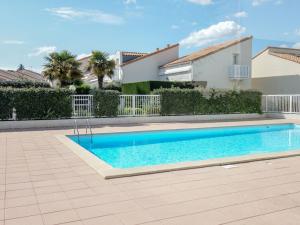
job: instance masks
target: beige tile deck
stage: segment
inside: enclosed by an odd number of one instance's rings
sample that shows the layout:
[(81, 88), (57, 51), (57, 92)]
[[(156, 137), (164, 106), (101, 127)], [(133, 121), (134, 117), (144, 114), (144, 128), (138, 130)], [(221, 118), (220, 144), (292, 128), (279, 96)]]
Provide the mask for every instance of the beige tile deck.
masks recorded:
[[(236, 168), (227, 169), (220, 166), (177, 171), (109, 180), (105, 180), (55, 137), (60, 134), (71, 134), (73, 130), (52, 130), (48, 131), (4, 132), (0, 133), (0, 225), (131, 225), (197, 225), (201, 224), (208, 225), (228, 224), (233, 225), (248, 225), (252, 224), (263, 225), (298, 225), (300, 217), (300, 157), (295, 157), (238, 164)], [(253, 124), (254, 120), (249, 122), (145, 124), (117, 127), (104, 127), (95, 129), (94, 132), (116, 132), (125, 131), (187, 128), (247, 124)], [(259, 121), (254, 123), (267, 123), (294, 122), (285, 120), (274, 120), (270, 121)]]

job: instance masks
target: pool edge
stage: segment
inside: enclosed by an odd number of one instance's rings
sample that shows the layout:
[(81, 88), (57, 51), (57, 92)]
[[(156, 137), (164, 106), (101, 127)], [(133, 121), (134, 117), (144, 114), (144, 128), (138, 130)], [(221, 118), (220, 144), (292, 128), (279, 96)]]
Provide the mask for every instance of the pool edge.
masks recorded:
[[(281, 152), (277, 153), (268, 153), (256, 154), (243, 156), (220, 158), (221, 159), (201, 160), (188, 162), (184, 162), (172, 164), (158, 165), (146, 167), (133, 168), (127, 169), (120, 169), (114, 168), (70, 139), (65, 135), (55, 135), (57, 139), (77, 155), (105, 179), (109, 179), (142, 175), (175, 171), (216, 166), (220, 166), (232, 164), (246, 163), (256, 161), (260, 161), (274, 159), (291, 157), (300, 156), (300, 150), (286, 151)], [(292, 124), (298, 125), (296, 122)], [(285, 124), (291, 124), (290, 122)], [(265, 125), (271, 125), (270, 123)], [(227, 127), (231, 127), (230, 125)]]

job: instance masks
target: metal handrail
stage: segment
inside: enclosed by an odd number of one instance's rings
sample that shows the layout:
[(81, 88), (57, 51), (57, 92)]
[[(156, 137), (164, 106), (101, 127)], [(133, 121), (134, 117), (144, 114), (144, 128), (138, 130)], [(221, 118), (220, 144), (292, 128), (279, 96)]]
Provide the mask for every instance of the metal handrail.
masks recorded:
[(78, 128), (77, 120), (75, 118), (74, 123), (74, 128), (73, 132), (75, 136), (77, 130), (77, 135), (78, 141), (79, 143), (79, 136), (80, 134)]

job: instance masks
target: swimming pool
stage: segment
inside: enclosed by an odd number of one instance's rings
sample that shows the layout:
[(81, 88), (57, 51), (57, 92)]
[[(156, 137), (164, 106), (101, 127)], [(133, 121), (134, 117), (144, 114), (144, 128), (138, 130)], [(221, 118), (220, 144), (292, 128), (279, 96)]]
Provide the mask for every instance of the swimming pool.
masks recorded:
[(277, 125), (270, 125), (248, 126), (218, 128), (200, 129), (173, 130), (161, 131), (120, 133), (108, 134), (94, 134), (91, 142), (91, 136), (83, 135), (78, 138), (77, 136), (67, 136), (72, 140), (114, 168), (120, 168), (124, 169), (159, 165), (172, 164), (182, 162), (189, 162), (201, 160), (205, 160), (265, 153), (271, 153), (298, 150), (300, 149), (300, 126), (292, 124), (281, 124)]

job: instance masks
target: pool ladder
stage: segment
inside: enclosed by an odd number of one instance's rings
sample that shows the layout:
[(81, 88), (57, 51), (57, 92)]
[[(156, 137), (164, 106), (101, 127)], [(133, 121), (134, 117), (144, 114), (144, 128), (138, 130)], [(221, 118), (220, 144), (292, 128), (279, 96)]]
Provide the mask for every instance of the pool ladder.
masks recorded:
[[(93, 134), (89, 119), (86, 119), (85, 127), (86, 133), (87, 136), (89, 130), (90, 133), (91, 141), (92, 144), (93, 142)], [(73, 132), (75, 136), (77, 134), (78, 141), (79, 143), (80, 132), (79, 132), (77, 120), (75, 118), (74, 123), (74, 127)]]

